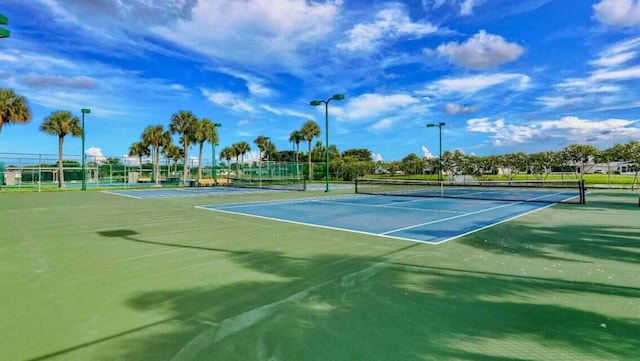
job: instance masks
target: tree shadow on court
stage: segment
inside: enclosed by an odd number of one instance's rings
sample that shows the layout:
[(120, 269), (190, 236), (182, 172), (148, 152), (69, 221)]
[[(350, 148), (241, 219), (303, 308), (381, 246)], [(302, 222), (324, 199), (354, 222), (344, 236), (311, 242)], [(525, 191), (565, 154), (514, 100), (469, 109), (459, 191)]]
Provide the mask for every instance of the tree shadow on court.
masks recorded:
[(543, 217), (556, 217), (553, 221), (547, 223), (547, 218), (542, 218), (536, 223), (509, 222), (468, 236), (458, 242), (497, 254), (510, 254), (532, 258), (566, 260), (589, 263), (599, 259), (625, 262), (635, 264), (640, 263), (640, 228), (627, 221), (638, 215), (631, 213), (636, 209), (625, 203), (612, 201), (608, 200), (593, 201), (584, 206), (566, 206), (550, 210), (554, 213), (540, 213)]
[(245, 254), (249, 253), (211, 247), (197, 246), (185, 244), (172, 243), (152, 241), (146, 240), (141, 237), (138, 232), (127, 229), (115, 229), (117, 230), (100, 231), (96, 233), (103, 237), (121, 239), (134, 242), (156, 246), (173, 247), (187, 249), (220, 252), (227, 252), (237, 254)]
[[(604, 359), (640, 359), (639, 320), (609, 316), (585, 306), (572, 307), (569, 302), (556, 302), (548, 298), (563, 294), (586, 300), (593, 296), (611, 295), (636, 300), (640, 297), (640, 290), (607, 288), (603, 285), (572, 284), (559, 280), (509, 276), (415, 265), (401, 262), (402, 250), (374, 257), (352, 255), (318, 254), (303, 261), (279, 252), (258, 251), (232, 259), (245, 269), (276, 276), (277, 281), (243, 281), (224, 286), (161, 290), (133, 295), (126, 303), (139, 312), (158, 312), (175, 321), (170, 330), (164, 329), (150, 335), (123, 338), (114, 350), (114, 359), (232, 360), (418, 360), (512, 361), (590, 357)], [(427, 254), (427, 247), (411, 245), (410, 253), (420, 249)]]

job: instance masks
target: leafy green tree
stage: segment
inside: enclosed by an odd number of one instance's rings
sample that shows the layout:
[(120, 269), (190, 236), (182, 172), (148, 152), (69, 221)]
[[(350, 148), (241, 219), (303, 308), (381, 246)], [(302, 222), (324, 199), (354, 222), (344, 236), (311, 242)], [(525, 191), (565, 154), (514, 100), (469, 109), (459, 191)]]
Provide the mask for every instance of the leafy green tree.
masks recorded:
[(442, 157), (442, 170), (444, 174), (448, 174), (450, 176), (450, 180), (453, 181), (456, 173), (459, 169), (459, 165), (463, 162), (464, 154), (459, 150), (455, 150), (454, 152), (448, 151), (443, 152)]
[(154, 169), (154, 179), (156, 186), (160, 186), (160, 166), (159, 162), (161, 149), (171, 144), (171, 134), (169, 131), (165, 131), (162, 125), (155, 125), (146, 127), (142, 134), (142, 143), (146, 146), (152, 148), (152, 154)]
[(32, 117), (30, 108), (25, 97), (17, 94), (11, 89), (0, 89), (0, 133), (4, 124), (28, 123)]
[(121, 165), (121, 162), (120, 158), (116, 157), (107, 157), (104, 163), (104, 164), (117, 165)]
[(559, 166), (560, 161), (557, 153), (553, 151), (545, 151), (527, 155), (527, 163), (529, 171), (536, 179), (541, 180), (547, 179), (548, 175), (553, 171), (553, 168)]
[(633, 191), (637, 185), (638, 179), (638, 175), (640, 171), (640, 141), (632, 140), (625, 144), (618, 144), (614, 145), (614, 152), (626, 161), (632, 162), (636, 165), (633, 166), (634, 172), (634, 178), (632, 186)]
[(352, 158), (358, 161), (371, 161), (372, 159), (372, 153), (369, 149), (363, 148), (352, 148), (354, 149), (349, 149), (344, 151), (342, 154), (343, 157), (354, 157)]
[(184, 165), (182, 181), (186, 184), (187, 181), (189, 168), (188, 163), (188, 152), (190, 144), (195, 143), (195, 136), (197, 119), (193, 113), (189, 111), (180, 111), (172, 115), (169, 128), (170, 128), (171, 133), (179, 135), (180, 143), (183, 147), (184, 155)]
[(586, 144), (573, 144), (568, 146), (561, 151), (562, 157), (573, 169), (574, 173), (580, 180), (584, 179), (584, 175), (593, 165), (593, 161), (599, 151), (596, 147)]
[(311, 153), (311, 159), (313, 162), (320, 163), (324, 163), (326, 159), (325, 160), (326, 156), (324, 144), (320, 141), (316, 141)]
[(527, 155), (523, 152), (519, 152), (517, 153), (508, 153), (498, 157), (498, 166), (501, 167), (503, 174), (508, 180), (512, 180), (521, 172), (526, 170), (527, 162)]
[(303, 124), (301, 130), (303, 140), (307, 141), (308, 145), (308, 168), (309, 180), (313, 180), (312, 154), (311, 143), (314, 138), (318, 137), (321, 133), (320, 128), (317, 123), (312, 120), (309, 120)]
[[(80, 137), (83, 131), (80, 124), (80, 119), (76, 116), (72, 115), (70, 111), (55, 111), (45, 118), (44, 121), (40, 127), (40, 130), (46, 133), (58, 136), (58, 184), (59, 188), (64, 188), (63, 158), (63, 152), (64, 138), (68, 135)], [(83, 155), (85, 150), (83, 148)]]
[(415, 153), (411, 153), (402, 159), (401, 164), (401, 168), (404, 173), (410, 175), (417, 174), (422, 171), (424, 163), (421, 158), (416, 155)]

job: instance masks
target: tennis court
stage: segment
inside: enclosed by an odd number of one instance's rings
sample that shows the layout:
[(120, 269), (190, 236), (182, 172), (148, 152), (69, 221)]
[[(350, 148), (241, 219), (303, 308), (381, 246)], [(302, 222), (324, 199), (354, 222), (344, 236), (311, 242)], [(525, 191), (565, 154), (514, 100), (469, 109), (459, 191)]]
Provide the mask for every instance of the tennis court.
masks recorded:
[(313, 226), (329, 228), (418, 242), (437, 244), (480, 230), (543, 208), (549, 206), (541, 203), (510, 202), (479, 200), (472, 200), (386, 196), (357, 195), (355, 196), (326, 197), (309, 199), (202, 206), (200, 208)]
[[(163, 360), (186, 361), (225, 360), (299, 360), (562, 361), (640, 360), (640, 309), (638, 193), (629, 191), (591, 192), (585, 205), (449, 199), (419, 197), (355, 195), (349, 189), (326, 192), (240, 191), (224, 188), (222, 193), (140, 199), (94, 191), (0, 193), (0, 283), (2, 287), (0, 327), (0, 359), (30, 361), (87, 360)], [(187, 194), (218, 189), (182, 189)], [(478, 230), (457, 237), (467, 226)], [(429, 243), (459, 237), (434, 247)], [(168, 187), (158, 192), (176, 192)]]

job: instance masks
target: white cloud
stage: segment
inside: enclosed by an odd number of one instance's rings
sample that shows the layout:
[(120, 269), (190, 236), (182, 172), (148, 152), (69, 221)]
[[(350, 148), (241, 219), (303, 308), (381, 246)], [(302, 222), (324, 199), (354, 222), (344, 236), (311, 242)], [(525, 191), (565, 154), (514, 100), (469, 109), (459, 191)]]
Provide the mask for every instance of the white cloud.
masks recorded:
[(445, 111), (449, 114), (453, 115), (458, 114), (475, 112), (478, 110), (477, 106), (465, 106), (453, 103), (447, 103), (445, 107)]
[(465, 0), (461, 3), (460, 8), (460, 15), (463, 16), (468, 16), (473, 14), (473, 9), (483, 1), (481, 0)]
[(385, 118), (377, 122), (370, 126), (370, 129), (375, 131), (386, 130), (392, 127), (395, 122), (395, 121), (389, 118)]
[[(342, 112), (344, 117), (352, 119), (362, 119), (389, 113), (395, 112), (402, 108), (418, 103), (418, 99), (406, 94), (383, 95), (367, 93), (355, 98), (351, 98)], [(337, 114), (341, 112), (336, 109)]]
[(497, 73), (495, 74), (470, 76), (468, 77), (442, 79), (429, 86), (426, 91), (418, 93), (424, 94), (453, 93), (451, 92), (466, 93), (475, 93), (484, 89), (498, 85), (503, 85), (513, 90), (524, 90), (528, 87), (530, 80), (528, 76), (516, 73)]
[(514, 61), (524, 53), (524, 49), (517, 44), (508, 42), (500, 36), (491, 34), (487, 34), (483, 29), (481, 31), (468, 40), (464, 43), (452, 42), (438, 46), (437, 51), (440, 55), (446, 57), (452, 63), (466, 68), (475, 69), (483, 69), (495, 67), (502, 64)]
[(107, 160), (106, 159), (102, 152), (102, 149), (98, 147), (89, 147), (85, 152), (85, 153), (87, 157), (87, 161), (93, 161), (98, 163), (102, 163)]
[(432, 159), (430, 158), (435, 158), (435, 156), (426, 146), (422, 146), (421, 149), (422, 154), (423, 158)]
[(539, 130), (532, 126), (512, 124), (507, 124), (503, 119), (499, 119), (492, 121), (488, 118), (477, 118), (467, 120), (467, 131), (474, 133), (487, 133), (492, 134), (491, 141), (494, 146), (508, 146), (527, 142), (533, 138), (539, 136), (540, 132)]
[(390, 39), (403, 38), (419, 38), (437, 31), (438, 27), (429, 23), (420, 23), (412, 22), (407, 13), (401, 5), (393, 4), (388, 8), (377, 13), (375, 22), (363, 24), (364, 23), (356, 24), (348, 33), (349, 37), (347, 41), (337, 44), (339, 48), (351, 51), (363, 51), (368, 52), (376, 49)]
[(632, 27), (640, 24), (640, 1), (636, 0), (602, 0), (602, 1), (594, 5), (593, 6), (595, 18), (602, 23), (608, 25), (618, 27)]
[(299, 61), (298, 50), (330, 33), (340, 6), (341, 1), (312, 2), (296, 0), (281, 0), (276, 2), (269, 0), (247, 0), (243, 1), (201, 1), (194, 7), (190, 18), (179, 18), (176, 23), (153, 27), (151, 31), (169, 41), (173, 42), (204, 55), (237, 63), (246, 64), (256, 67), (271, 67), (276, 65), (290, 67), (295, 67)]
[(373, 161), (376, 162), (383, 161), (383, 158), (381, 154), (379, 153), (373, 153), (372, 156)]
[(608, 80), (628, 80), (636, 78), (640, 78), (640, 66), (619, 70), (597, 70), (591, 75), (590, 79), (595, 81)]
[(635, 93), (637, 92), (635, 80), (640, 78), (640, 66), (624, 67), (629, 63), (638, 59), (638, 55), (640, 48), (640, 37), (636, 37), (613, 44), (600, 52), (597, 58), (588, 63), (596, 68), (585, 78), (567, 78), (555, 86), (560, 91), (562, 95), (538, 97), (538, 102), (550, 108), (580, 105), (600, 105), (604, 104), (608, 107), (616, 103), (627, 102), (636, 98)]
[(492, 120), (488, 118), (468, 119), (466, 130), (472, 133), (481, 133), (490, 134), (491, 145), (498, 146), (507, 146), (553, 138), (558, 139), (565, 143), (579, 143), (605, 141), (609, 142), (627, 139), (634, 139), (640, 136), (640, 127), (635, 126), (637, 121), (619, 119), (593, 120), (582, 119), (572, 116), (568, 116), (557, 120), (549, 120), (526, 125), (508, 123), (503, 119)]
[(261, 104), (260, 107), (265, 110), (274, 114), (279, 115), (288, 115), (296, 117), (308, 119), (312, 118), (312, 116), (307, 113), (302, 112), (294, 110), (283, 108), (277, 108), (271, 105), (267, 104)]
[(224, 92), (222, 91), (218, 92), (212, 91), (205, 89), (201, 89), (202, 95), (214, 104), (222, 106), (230, 109), (235, 111), (244, 112), (254, 112), (254, 108), (250, 104), (246, 102), (241, 100), (241, 96), (230, 92)]

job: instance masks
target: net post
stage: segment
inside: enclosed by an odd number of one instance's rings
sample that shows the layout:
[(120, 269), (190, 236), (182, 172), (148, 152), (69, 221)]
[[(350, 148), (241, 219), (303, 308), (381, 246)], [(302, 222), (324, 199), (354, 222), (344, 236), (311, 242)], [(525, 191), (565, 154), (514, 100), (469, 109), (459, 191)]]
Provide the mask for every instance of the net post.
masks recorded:
[(303, 185), (303, 191), (306, 191), (307, 189), (306, 182), (306, 178), (304, 178), (302, 179)]
[(581, 204), (586, 204), (586, 192), (585, 181), (584, 179), (580, 181), (579, 185), (580, 203)]
[(358, 178), (359, 178), (356, 174), (355, 181), (355, 193), (358, 194)]

